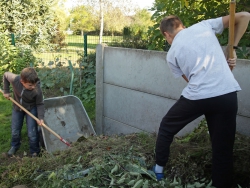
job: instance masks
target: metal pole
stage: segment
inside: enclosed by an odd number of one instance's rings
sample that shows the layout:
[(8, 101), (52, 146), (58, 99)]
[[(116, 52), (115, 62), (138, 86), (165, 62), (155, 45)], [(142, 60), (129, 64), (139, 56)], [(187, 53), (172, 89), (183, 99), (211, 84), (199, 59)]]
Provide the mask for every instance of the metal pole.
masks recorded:
[(84, 58), (88, 57), (87, 56), (87, 33), (85, 33), (84, 36)]
[(69, 65), (71, 72), (71, 77), (70, 90), (70, 95), (72, 95), (73, 91), (73, 87), (74, 73), (72, 64), (70, 60), (68, 60)]
[(11, 44), (15, 46), (15, 37), (13, 33), (11, 33)]

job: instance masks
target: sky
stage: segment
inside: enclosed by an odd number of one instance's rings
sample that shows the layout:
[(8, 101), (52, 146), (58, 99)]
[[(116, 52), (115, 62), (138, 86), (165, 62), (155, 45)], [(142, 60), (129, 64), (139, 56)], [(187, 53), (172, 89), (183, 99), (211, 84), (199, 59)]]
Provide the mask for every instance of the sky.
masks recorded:
[[(155, 0), (132, 0), (132, 2), (136, 5), (137, 5), (141, 8), (147, 8), (145, 9), (151, 8)], [(75, 3), (75, 0), (66, 0), (65, 5), (65, 7), (71, 8), (69, 7), (73, 6), (71, 5)]]
[(133, 0), (133, 2), (139, 6), (141, 8), (147, 8), (145, 9), (150, 8), (151, 8), (154, 2), (154, 0)]

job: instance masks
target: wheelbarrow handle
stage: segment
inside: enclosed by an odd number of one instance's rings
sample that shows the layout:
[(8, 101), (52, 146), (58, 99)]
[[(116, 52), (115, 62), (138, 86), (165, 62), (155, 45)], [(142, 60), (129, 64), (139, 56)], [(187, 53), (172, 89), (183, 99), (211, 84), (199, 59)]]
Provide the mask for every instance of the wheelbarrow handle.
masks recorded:
[[(67, 141), (60, 136), (46, 125), (47, 124), (42, 123), (40, 126), (44, 127), (46, 129), (59, 139), (68, 146), (71, 146)], [(10, 100), (19, 107), (31, 117), (35, 120), (37, 121), (41, 121), (31, 113), (16, 101), (11, 97), (9, 97)], [(3, 94), (4, 94), (2, 90), (0, 88), (0, 92)]]

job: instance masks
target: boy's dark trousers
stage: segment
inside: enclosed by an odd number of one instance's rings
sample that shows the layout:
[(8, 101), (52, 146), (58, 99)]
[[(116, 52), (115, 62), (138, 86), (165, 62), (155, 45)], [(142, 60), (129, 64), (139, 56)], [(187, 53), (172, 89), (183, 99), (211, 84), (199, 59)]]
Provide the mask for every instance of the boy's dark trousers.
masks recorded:
[(191, 100), (187, 99), (182, 96), (180, 98), (171, 108), (168, 112), (163, 118), (159, 129), (158, 136), (156, 144), (156, 164), (161, 166), (165, 166), (168, 160), (170, 151), (170, 144), (172, 143), (174, 135), (175, 135), (186, 125), (200, 116), (205, 115), (206, 120), (208, 124), (208, 127), (212, 144), (212, 150), (213, 154), (212, 163), (212, 176), (213, 186), (220, 188), (229, 188), (231, 185), (233, 165), (233, 147), (235, 138), (236, 126), (236, 117), (238, 108), (237, 99), (237, 94), (238, 93), (235, 92), (211, 98), (204, 99), (198, 100)]
[[(16, 111), (13, 107), (12, 114), (12, 135), (11, 146), (15, 148), (19, 148), (21, 144), (21, 132), (23, 124), (24, 118), (25, 116), (26, 120), (27, 130), (28, 134), (30, 149), (30, 153), (32, 154), (34, 153), (39, 154), (40, 152), (39, 140), (38, 127), (37, 122), (31, 117), (23, 111), (17, 110)], [(30, 113), (37, 117), (37, 107), (33, 107), (30, 111)]]

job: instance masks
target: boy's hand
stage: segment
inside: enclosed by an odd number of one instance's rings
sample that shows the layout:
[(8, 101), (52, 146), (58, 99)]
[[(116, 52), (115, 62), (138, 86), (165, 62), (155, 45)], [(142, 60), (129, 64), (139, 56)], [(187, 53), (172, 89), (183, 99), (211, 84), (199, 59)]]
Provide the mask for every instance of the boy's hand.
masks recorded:
[(234, 68), (236, 65), (236, 59), (238, 58), (234, 58), (232, 59), (228, 59), (227, 61), (229, 66)]
[(229, 67), (232, 68), (231, 71), (236, 65), (237, 56), (235, 50), (233, 50), (233, 58), (229, 58), (229, 52), (228, 54), (229, 50), (229, 48), (228, 45), (225, 51), (224, 50), (225, 57), (227, 61)]
[(3, 94), (4, 97), (9, 100), (11, 95), (9, 94), (11, 93), (6, 93), (8, 94)]
[(44, 122), (42, 119), (38, 121), (37, 120), (37, 124), (41, 126), (42, 126), (42, 125)]
[(229, 66), (233, 68), (236, 66), (237, 55), (236, 54), (235, 50), (233, 50), (233, 57), (235, 58), (229, 58), (229, 52), (228, 54), (229, 50), (228, 45), (227, 47), (224, 53), (225, 53), (225, 56)]

